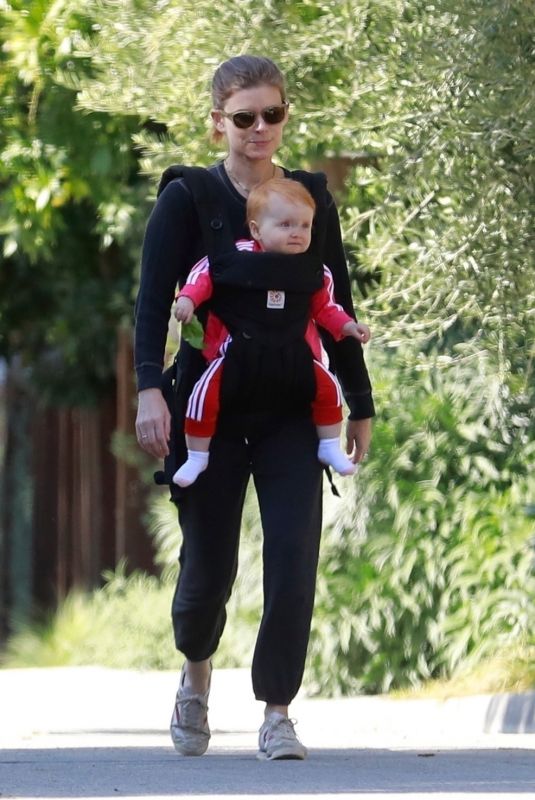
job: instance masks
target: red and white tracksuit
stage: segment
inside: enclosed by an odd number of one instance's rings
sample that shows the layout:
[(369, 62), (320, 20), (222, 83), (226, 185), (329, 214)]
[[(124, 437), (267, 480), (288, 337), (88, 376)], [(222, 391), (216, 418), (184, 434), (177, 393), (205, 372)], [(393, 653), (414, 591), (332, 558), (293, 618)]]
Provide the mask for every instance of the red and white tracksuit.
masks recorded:
[[(343, 338), (342, 328), (348, 322), (355, 321), (334, 301), (332, 273), (325, 265), (323, 287), (311, 295), (310, 319), (304, 336), (312, 351), (317, 391), (311, 405), (313, 420), (316, 425), (330, 425), (342, 421), (341, 391), (338, 381), (322, 362), (326, 357), (316, 325), (322, 325), (337, 341)], [(219, 318), (209, 312), (205, 331), (203, 345), (203, 355), (210, 364), (193, 388), (188, 403), (185, 422), (185, 434), (198, 437), (212, 437), (215, 432), (219, 410), (220, 385), (226, 349), (231, 341), (231, 335)], [(188, 297), (194, 304), (195, 308), (212, 296), (213, 286), (209, 270), (208, 257), (203, 257), (191, 270), (185, 284), (177, 296)], [(238, 250), (256, 252), (262, 250), (254, 240), (240, 240), (235, 244)]]

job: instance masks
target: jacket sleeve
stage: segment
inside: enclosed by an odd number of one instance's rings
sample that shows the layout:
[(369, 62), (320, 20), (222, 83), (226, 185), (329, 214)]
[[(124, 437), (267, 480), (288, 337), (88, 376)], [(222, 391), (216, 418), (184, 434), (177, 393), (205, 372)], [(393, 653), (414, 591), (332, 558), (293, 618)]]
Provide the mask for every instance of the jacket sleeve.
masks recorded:
[(342, 308), (340, 305), (334, 302), (333, 293), (333, 281), (331, 271), (324, 265), (324, 283), (323, 287), (312, 295), (311, 304), (311, 315), (315, 322), (331, 334), (336, 342), (343, 338), (342, 328), (348, 322), (354, 320)]
[(177, 297), (188, 297), (194, 304), (195, 308), (208, 300), (212, 296), (213, 290), (213, 285), (210, 274), (208, 258), (205, 256), (193, 267), (189, 274), (185, 283), (179, 293)]
[(135, 330), (134, 353), (138, 390), (157, 387), (161, 388), (167, 335), (171, 308), (177, 284), (183, 284), (191, 266), (196, 260), (191, 252), (191, 242), (196, 240), (195, 232), (199, 227), (192, 199), (184, 184), (177, 179), (168, 184), (157, 200), (147, 223), (142, 250), (140, 284), (135, 307)]
[[(371, 386), (364, 358), (362, 346), (355, 338), (348, 337), (336, 342), (329, 334), (322, 332), (322, 338), (333, 368), (341, 384), (345, 399), (350, 409), (349, 418), (354, 420), (368, 418), (375, 415)], [(348, 271), (342, 240), (338, 213), (333, 199), (329, 194), (324, 260), (332, 272), (334, 284), (334, 299), (352, 319), (356, 319), (354, 310)]]

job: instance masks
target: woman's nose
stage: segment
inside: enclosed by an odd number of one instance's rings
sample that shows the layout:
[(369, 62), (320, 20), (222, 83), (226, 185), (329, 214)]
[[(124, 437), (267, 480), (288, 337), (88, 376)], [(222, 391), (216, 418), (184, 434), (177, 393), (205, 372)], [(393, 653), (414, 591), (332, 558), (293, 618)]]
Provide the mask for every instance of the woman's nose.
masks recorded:
[(254, 129), (257, 131), (266, 129), (268, 127), (266, 122), (263, 119), (261, 114), (257, 114), (257, 116), (254, 125)]

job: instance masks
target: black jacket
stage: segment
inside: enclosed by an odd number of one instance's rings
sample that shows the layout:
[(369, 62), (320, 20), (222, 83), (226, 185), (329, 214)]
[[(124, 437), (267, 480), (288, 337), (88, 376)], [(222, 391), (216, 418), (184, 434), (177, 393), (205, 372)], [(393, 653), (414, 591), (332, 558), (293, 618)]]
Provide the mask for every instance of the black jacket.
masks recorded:
[[(138, 390), (162, 386), (162, 372), (170, 311), (177, 284), (182, 287), (191, 268), (207, 252), (202, 238), (193, 199), (182, 180), (173, 180), (165, 188), (157, 200), (147, 225), (143, 248), (140, 287), (136, 303), (135, 356)], [(321, 333), (334, 370), (340, 382), (353, 420), (374, 416), (374, 410), (370, 384), (361, 346), (355, 339), (348, 338), (336, 343), (327, 334)], [(354, 316), (352, 299), (336, 206), (330, 195), (323, 260), (333, 274), (336, 301), (350, 314)], [(250, 234), (245, 223), (245, 200), (231, 185), (222, 164), (210, 168), (220, 179), (228, 197), (226, 209), (236, 239), (249, 238)], [(292, 177), (291, 172), (286, 171), (287, 177)]]

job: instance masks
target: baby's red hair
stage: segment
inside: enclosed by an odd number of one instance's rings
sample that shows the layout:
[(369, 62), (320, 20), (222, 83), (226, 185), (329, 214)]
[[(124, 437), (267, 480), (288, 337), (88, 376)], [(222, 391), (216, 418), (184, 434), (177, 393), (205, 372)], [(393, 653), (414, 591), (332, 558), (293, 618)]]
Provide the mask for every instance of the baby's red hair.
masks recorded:
[(315, 211), (316, 207), (315, 201), (310, 193), (301, 182), (287, 178), (273, 178), (254, 187), (251, 191), (247, 199), (246, 212), (246, 218), (248, 223), (252, 220), (258, 220), (268, 201), (270, 196), (274, 195), (279, 196), (291, 203), (305, 205)]

